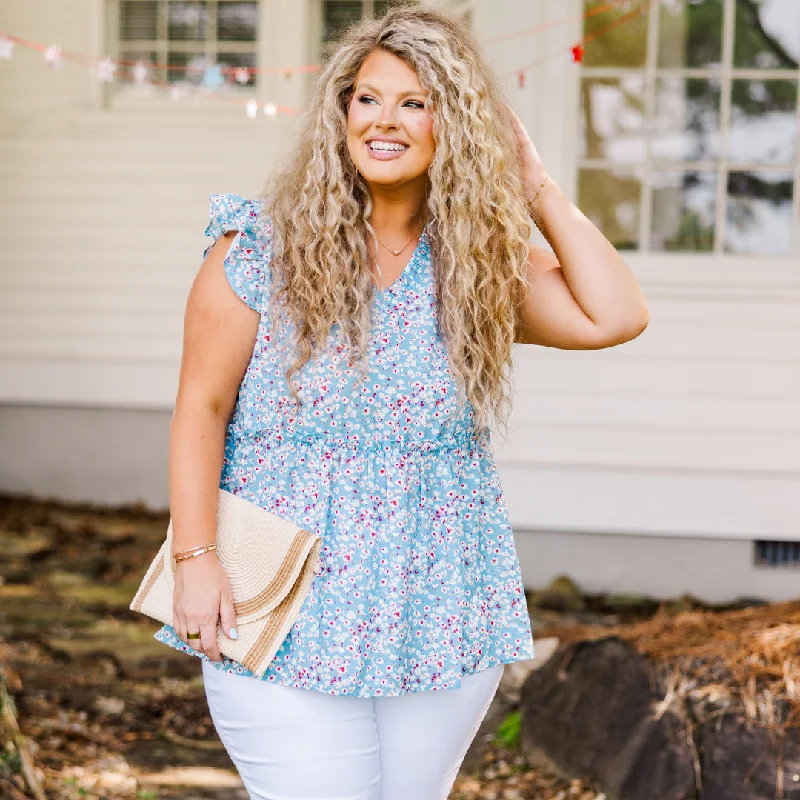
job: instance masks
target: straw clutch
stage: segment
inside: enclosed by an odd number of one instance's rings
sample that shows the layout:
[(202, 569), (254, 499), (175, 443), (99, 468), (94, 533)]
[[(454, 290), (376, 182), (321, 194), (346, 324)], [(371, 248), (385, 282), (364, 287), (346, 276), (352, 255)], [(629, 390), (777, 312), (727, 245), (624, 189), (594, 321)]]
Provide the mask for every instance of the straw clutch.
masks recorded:
[[(219, 652), (241, 663), (258, 677), (262, 676), (296, 619), (320, 566), (321, 537), (223, 489), (219, 489), (216, 535), (216, 555), (228, 575), (232, 591), (239, 639), (228, 639), (218, 621), (217, 638)], [(173, 619), (173, 598), (176, 566), (172, 556), (172, 523), (170, 519), (166, 539), (148, 569), (130, 605), (131, 609), (171, 626)]]

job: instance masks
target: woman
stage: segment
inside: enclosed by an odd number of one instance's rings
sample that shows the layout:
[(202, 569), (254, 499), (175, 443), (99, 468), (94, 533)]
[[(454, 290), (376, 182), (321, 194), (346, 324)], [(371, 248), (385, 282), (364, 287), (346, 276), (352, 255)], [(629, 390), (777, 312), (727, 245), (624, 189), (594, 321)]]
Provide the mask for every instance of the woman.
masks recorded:
[[(199, 657), (214, 725), (253, 798), (331, 800), (440, 800), (447, 797), (463, 757), (495, 693), (504, 664), (535, 656), (519, 565), (489, 438), (490, 421), (505, 423), (513, 342), (574, 349), (607, 347), (632, 339), (647, 326), (648, 314), (640, 288), (615, 250), (547, 176), (536, 149), (507, 104), (472, 38), (454, 18), (430, 9), (400, 8), (351, 29), (321, 75), (293, 155), (260, 201), (214, 194), (208, 234), (215, 237), (189, 295), (179, 391), (170, 432), (170, 495), (176, 551), (213, 541), (217, 485), (323, 535), (322, 567), (293, 627), (261, 681), (217, 651), (215, 631), (219, 620), (226, 635), (236, 636), (230, 586), (213, 552), (179, 563), (172, 626), (163, 626), (155, 638)], [(532, 215), (555, 252), (529, 245)]]

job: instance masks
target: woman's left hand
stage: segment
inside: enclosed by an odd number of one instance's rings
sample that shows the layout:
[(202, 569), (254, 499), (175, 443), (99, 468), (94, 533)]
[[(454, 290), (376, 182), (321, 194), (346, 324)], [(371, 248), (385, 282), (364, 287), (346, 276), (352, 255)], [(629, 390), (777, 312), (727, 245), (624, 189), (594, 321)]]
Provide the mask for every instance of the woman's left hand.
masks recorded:
[(519, 151), (522, 164), (522, 176), (525, 186), (526, 196), (530, 198), (536, 193), (542, 183), (547, 178), (547, 173), (537, 149), (524, 126), (513, 110), (509, 109), (514, 122)]

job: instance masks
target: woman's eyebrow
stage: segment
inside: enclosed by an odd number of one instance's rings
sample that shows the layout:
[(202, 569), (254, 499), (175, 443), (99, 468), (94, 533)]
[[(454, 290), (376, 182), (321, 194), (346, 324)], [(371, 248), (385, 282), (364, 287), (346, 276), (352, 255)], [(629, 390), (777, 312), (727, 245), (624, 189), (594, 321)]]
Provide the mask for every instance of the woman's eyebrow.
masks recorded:
[[(410, 90), (403, 92), (398, 95), (401, 98), (410, 95), (418, 94), (423, 95), (427, 94), (426, 90), (420, 89)], [(363, 83), (356, 86), (355, 91), (358, 91), (362, 89), (368, 89), (372, 91), (377, 94), (382, 94), (379, 90), (367, 83)]]

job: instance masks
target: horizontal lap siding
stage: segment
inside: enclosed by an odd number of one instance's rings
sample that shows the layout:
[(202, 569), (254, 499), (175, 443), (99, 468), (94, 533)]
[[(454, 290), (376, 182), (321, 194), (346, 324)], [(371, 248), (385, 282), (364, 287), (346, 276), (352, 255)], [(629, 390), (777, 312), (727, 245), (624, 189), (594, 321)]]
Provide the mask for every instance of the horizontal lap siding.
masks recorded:
[[(93, 388), (92, 404), (170, 408), (174, 400), (182, 337), (182, 320), (187, 294), (210, 239), (204, 238), (210, 193), (228, 191), (256, 197), (276, 157), (279, 140), (286, 135), (286, 121), (250, 121), (237, 107), (204, 111), (171, 106), (158, 110), (73, 114), (68, 122), (31, 125), (27, 135), (14, 134), (14, 126), (6, 126), (0, 152), (0, 183), (11, 188), (0, 197), (0, 210), (5, 246), (0, 272), (0, 401), (71, 404), (87, 401), (87, 385)], [(70, 364), (52, 384), (42, 379), (41, 373), (57, 364)], [(139, 372), (146, 365), (153, 366), (151, 380)], [(127, 367), (130, 380), (120, 376)]]
[(499, 432), (493, 438), (514, 524), (516, 529), (746, 538), (800, 538), (800, 294), (792, 284), (783, 289), (767, 286), (751, 293), (717, 291), (712, 293), (689, 286), (664, 289), (654, 281), (643, 280), (652, 318), (648, 329), (634, 341), (607, 350), (567, 352), (521, 345), (515, 349), (515, 405), (507, 441)]

